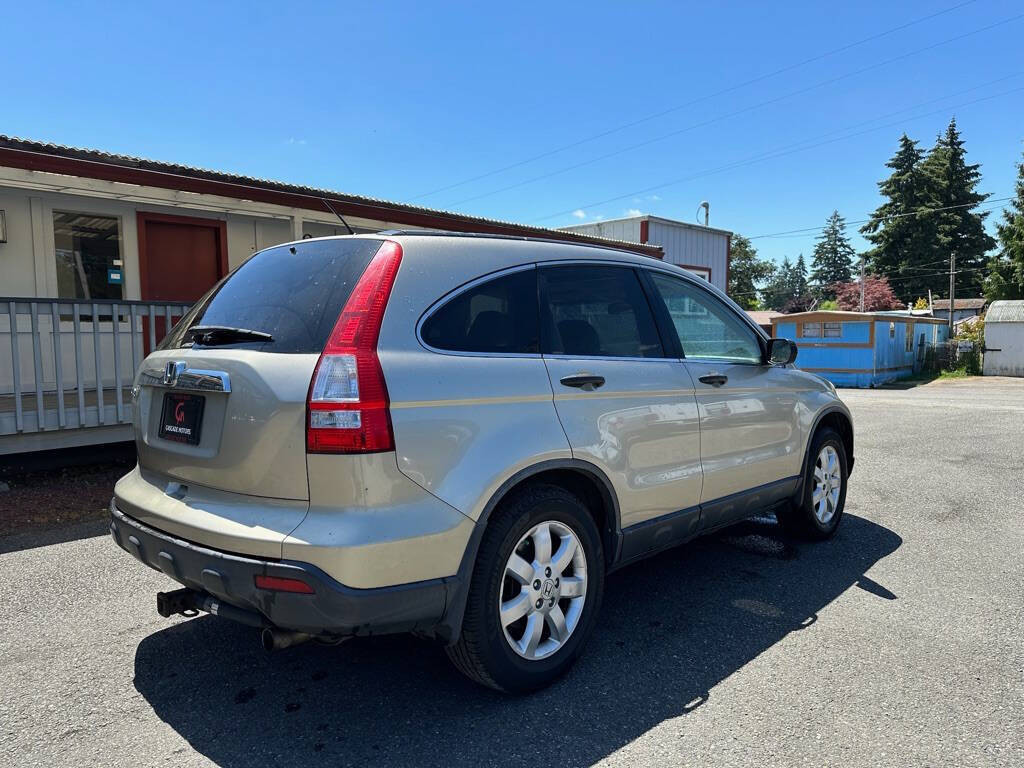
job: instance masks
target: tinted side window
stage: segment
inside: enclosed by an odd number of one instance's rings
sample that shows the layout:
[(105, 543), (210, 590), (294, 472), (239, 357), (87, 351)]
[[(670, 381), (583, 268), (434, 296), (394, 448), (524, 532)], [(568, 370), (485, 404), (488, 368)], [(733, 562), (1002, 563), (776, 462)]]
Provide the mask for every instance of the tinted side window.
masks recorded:
[(438, 349), (467, 352), (496, 353), (538, 353), (538, 322), (536, 270), (531, 268), (482, 283), (463, 292), (442, 306), (423, 324), (421, 334), (425, 343)]
[(665, 357), (652, 313), (637, 276), (633, 268), (623, 267), (569, 265), (540, 269), (542, 296), (546, 297), (543, 349), (546, 353), (585, 356), (630, 357)]
[(688, 359), (720, 360), (725, 362), (762, 363), (761, 348), (753, 331), (727, 307), (708, 294), (686, 282), (658, 272), (649, 272), (656, 290), (664, 301), (682, 346), (684, 356)]

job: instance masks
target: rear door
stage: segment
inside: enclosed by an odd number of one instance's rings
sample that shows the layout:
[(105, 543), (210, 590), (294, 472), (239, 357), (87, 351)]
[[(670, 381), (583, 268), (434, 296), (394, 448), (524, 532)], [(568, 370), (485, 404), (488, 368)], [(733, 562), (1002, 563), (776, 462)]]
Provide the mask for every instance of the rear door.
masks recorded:
[(800, 424), (799, 376), (789, 369), (765, 364), (759, 336), (728, 304), (695, 283), (664, 272), (652, 270), (648, 273), (654, 292), (664, 302), (658, 309), (666, 312), (678, 336), (684, 366), (693, 380), (700, 413), (701, 461), (703, 472), (701, 528), (710, 528), (745, 517), (753, 511), (788, 495), (798, 472), (803, 449)]
[[(382, 241), (362, 238), (313, 240), (260, 251), (200, 300), (141, 366), (135, 428), (141, 472), (222, 492), (287, 500), (308, 500), (305, 436), (306, 399), (317, 359), (353, 287)], [(243, 329), (257, 334), (215, 332), (193, 339), (198, 328)], [(295, 505), (296, 526), (306, 509)]]
[[(140, 277), (141, 299), (148, 301), (197, 301), (227, 273), (226, 223), (220, 220), (188, 218), (143, 212), (139, 212), (137, 219), (139, 242)], [(161, 316), (153, 320), (155, 338), (160, 341), (170, 329)], [(151, 350), (149, 344), (149, 318), (143, 318), (143, 344), (147, 355)]]
[(623, 558), (688, 536), (696, 528), (701, 485), (698, 418), (693, 385), (685, 369), (667, 355), (636, 269), (629, 266), (569, 264), (539, 268), (542, 348), (559, 418), (575, 457), (596, 464), (610, 479), (618, 497), (624, 538)]

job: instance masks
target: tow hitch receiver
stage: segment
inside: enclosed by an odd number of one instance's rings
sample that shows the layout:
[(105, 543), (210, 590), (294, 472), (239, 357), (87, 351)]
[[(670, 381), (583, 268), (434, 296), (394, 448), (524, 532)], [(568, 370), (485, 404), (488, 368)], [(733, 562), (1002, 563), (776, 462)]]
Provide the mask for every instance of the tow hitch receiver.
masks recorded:
[(260, 613), (239, 608), (222, 602), (218, 599), (206, 593), (186, 588), (168, 592), (157, 592), (157, 610), (160, 615), (166, 618), (176, 615), (195, 617), (202, 611), (237, 622), (262, 629), (271, 625)]
[(187, 588), (183, 588), (169, 592), (157, 592), (157, 610), (160, 615), (166, 618), (179, 614), (190, 617), (198, 615), (198, 609), (196, 605), (197, 592)]

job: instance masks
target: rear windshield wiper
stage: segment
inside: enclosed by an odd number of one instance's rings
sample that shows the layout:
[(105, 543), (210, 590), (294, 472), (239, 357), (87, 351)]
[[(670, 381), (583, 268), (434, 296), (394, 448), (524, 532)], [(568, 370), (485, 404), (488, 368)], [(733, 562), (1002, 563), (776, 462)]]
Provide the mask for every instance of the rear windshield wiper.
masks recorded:
[(250, 329), (211, 325), (195, 325), (188, 330), (186, 335), (194, 341), (206, 346), (211, 346), (248, 341), (272, 342), (273, 338), (271, 334)]

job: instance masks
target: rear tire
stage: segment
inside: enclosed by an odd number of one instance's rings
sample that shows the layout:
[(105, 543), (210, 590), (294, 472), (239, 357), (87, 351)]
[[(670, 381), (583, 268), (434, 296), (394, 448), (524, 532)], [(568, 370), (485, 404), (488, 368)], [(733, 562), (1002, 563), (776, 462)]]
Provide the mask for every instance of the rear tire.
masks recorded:
[(779, 522), (787, 532), (796, 537), (808, 540), (822, 540), (830, 538), (835, 532), (842, 518), (847, 490), (848, 464), (844, 443), (838, 433), (828, 428), (821, 428), (812, 440), (803, 480), (803, 488), (799, 502), (794, 502), (776, 512)]
[(461, 634), (457, 643), (445, 650), (459, 671), (481, 684), (509, 693), (524, 693), (544, 688), (566, 672), (576, 660), (593, 629), (603, 595), (605, 565), (600, 534), (591, 514), (579, 498), (557, 485), (533, 485), (516, 492), (495, 511), (484, 532), (470, 584)]

